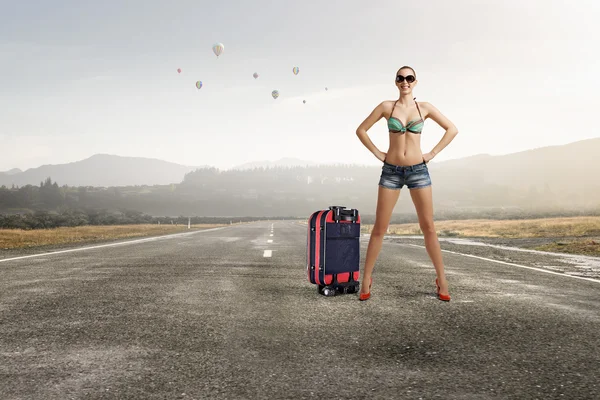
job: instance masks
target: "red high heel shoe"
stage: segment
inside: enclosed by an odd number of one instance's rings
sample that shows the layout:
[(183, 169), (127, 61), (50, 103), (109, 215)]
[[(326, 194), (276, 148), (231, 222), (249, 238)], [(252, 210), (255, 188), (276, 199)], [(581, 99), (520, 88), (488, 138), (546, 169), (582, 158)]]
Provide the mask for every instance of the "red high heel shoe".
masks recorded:
[(446, 295), (440, 294), (440, 286), (439, 286), (437, 278), (436, 277), (435, 285), (436, 283), (437, 291), (437, 295), (439, 300), (446, 301), (450, 301), (451, 299), (450, 295)]
[(359, 298), (360, 301), (364, 301), (369, 299), (371, 295), (370, 291), (371, 289), (373, 279), (372, 278), (370, 279), (369, 292), (367, 293), (360, 293)]

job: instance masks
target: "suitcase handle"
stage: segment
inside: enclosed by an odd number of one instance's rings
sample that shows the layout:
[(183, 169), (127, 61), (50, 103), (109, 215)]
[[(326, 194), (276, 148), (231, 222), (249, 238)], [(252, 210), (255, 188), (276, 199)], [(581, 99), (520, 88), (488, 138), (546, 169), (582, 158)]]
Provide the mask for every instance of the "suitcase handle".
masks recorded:
[(352, 221), (356, 222), (358, 213), (356, 209), (345, 209), (345, 206), (329, 206), (329, 209), (333, 211), (333, 217), (334, 221)]
[(342, 215), (355, 215), (355, 214), (354, 210), (346, 209), (346, 207), (344, 206), (329, 206), (329, 209), (335, 211), (333, 212), (337, 212), (339, 209), (339, 214)]

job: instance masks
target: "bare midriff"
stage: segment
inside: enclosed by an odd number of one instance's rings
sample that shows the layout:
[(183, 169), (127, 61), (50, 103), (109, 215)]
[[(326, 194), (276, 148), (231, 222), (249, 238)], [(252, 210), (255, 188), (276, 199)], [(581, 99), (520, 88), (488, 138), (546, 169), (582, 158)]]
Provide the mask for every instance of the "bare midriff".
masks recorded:
[(423, 162), (423, 157), (420, 144), (420, 134), (415, 134), (408, 132), (403, 134), (393, 133), (389, 133), (390, 144), (386, 156), (385, 162), (395, 165), (408, 166), (418, 164)]

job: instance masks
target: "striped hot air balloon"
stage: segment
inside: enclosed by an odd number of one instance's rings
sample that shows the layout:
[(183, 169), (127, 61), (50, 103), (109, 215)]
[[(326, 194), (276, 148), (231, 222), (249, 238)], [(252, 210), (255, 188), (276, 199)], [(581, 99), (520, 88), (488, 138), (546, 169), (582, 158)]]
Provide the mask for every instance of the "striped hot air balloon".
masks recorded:
[(295, 67), (293, 68), (293, 72), (296, 76), (299, 72), (299, 68), (298, 67)]
[(273, 90), (272, 92), (272, 96), (275, 100), (276, 99), (279, 97), (279, 91), (277, 90)]
[(204, 84), (200, 81), (197, 81), (196, 84), (197, 89), (201, 89), (203, 85)]
[(214, 53), (218, 57), (221, 55), (224, 50), (224, 45), (221, 43), (215, 43), (212, 48)]

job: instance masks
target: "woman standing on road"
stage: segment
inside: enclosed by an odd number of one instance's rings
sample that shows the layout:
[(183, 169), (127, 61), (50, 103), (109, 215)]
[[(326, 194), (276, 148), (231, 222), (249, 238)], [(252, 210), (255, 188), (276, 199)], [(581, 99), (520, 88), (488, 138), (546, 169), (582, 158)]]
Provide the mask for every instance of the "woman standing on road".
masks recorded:
[[(426, 102), (417, 103), (412, 92), (417, 83), (416, 74), (413, 68), (406, 66), (397, 71), (395, 82), (399, 92), (399, 99), (384, 101), (378, 105), (357, 129), (356, 133), (361, 141), (383, 164), (379, 184), (375, 223), (370, 236), (359, 298), (361, 301), (369, 299), (372, 282), (372, 274), (376, 260), (381, 249), (384, 235), (387, 231), (392, 212), (398, 200), (401, 188), (406, 184), (408, 188), (417, 213), (420, 227), (424, 235), (426, 249), (435, 269), (437, 277), (436, 282), (438, 299), (445, 301), (450, 300), (441, 251), (433, 220), (433, 205), (431, 183), (427, 163), (432, 159), (452, 141), (458, 132), (454, 124), (432, 105)], [(420, 136), (426, 118), (432, 119), (446, 131), (439, 143), (428, 153), (422, 153), (420, 145)], [(389, 133), (389, 147), (387, 153), (379, 150), (370, 139), (366, 132), (378, 121), (386, 117)]]

